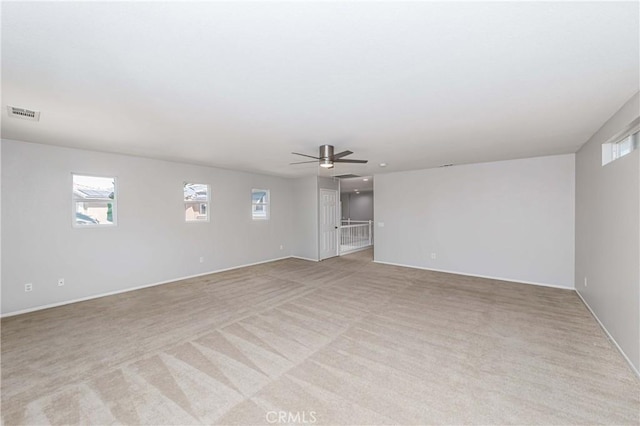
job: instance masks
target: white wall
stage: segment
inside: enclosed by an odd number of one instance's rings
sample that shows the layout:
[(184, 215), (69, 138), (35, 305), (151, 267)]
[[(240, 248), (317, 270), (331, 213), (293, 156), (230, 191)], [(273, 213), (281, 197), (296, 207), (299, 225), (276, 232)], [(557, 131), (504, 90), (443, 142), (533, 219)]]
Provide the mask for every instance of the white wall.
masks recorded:
[[(573, 288), (574, 282), (574, 154), (458, 166), (416, 171), (376, 175), (374, 182), (376, 224), (384, 223), (384, 227), (376, 227), (375, 261), (385, 262), (474, 275)], [(436, 259), (431, 259), (431, 253), (436, 253)]]
[[(290, 255), (292, 238), (292, 181), (275, 177), (126, 156), (2, 140), (2, 314), (126, 289)], [(72, 227), (71, 172), (118, 177), (117, 227), (106, 229), (79, 229)], [(185, 223), (182, 198), (184, 181), (211, 184), (210, 223)], [(271, 220), (254, 222), (251, 217), (251, 187), (271, 189)], [(33, 292), (24, 292), (24, 283), (33, 283)], [(65, 286), (57, 287), (57, 278), (65, 278)], [(205, 263), (198, 263), (202, 255)]]
[(640, 115), (640, 95), (636, 94), (610, 118), (576, 154), (576, 274), (575, 287), (636, 369), (640, 372), (640, 151), (638, 150), (603, 167), (601, 163), (601, 145)]
[(317, 179), (318, 190), (321, 189), (326, 189), (335, 190), (339, 192), (340, 190), (340, 186), (339, 179), (330, 177), (318, 176)]
[(315, 261), (319, 260), (318, 249), (318, 184), (316, 176), (312, 176), (293, 180), (292, 183), (293, 190), (292, 199), (292, 225), (293, 223), (292, 241), (293, 245), (291, 253), (294, 256)]
[(291, 255), (297, 257), (309, 260), (319, 261), (319, 235), (320, 231), (319, 214), (319, 191), (321, 188), (328, 189), (333, 189), (339, 192), (339, 181), (335, 178), (316, 176), (311, 176), (293, 180), (292, 210), (293, 212), (293, 245)]
[(358, 194), (354, 193), (345, 193), (341, 194), (342, 210), (342, 218), (345, 219), (349, 218), (352, 220), (372, 220), (374, 216), (373, 215), (374, 206), (373, 199), (373, 191), (366, 191)]

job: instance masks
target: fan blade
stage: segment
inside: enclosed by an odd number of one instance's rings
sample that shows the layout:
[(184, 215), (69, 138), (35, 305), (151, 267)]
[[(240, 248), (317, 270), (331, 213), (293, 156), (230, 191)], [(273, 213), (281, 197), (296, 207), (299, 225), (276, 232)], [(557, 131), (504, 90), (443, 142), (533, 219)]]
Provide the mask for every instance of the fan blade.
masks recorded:
[(300, 162), (288, 163), (291, 165), (299, 164), (314, 163), (318, 163), (318, 160), (314, 160), (312, 161), (306, 161)]
[(292, 154), (297, 155), (303, 156), (316, 159), (316, 160), (320, 160), (318, 159), (320, 158), (312, 156), (304, 154), (293, 152), (292, 153)]
[(333, 160), (342, 158), (343, 157), (353, 154), (353, 152), (348, 150), (345, 150), (345, 151), (335, 154), (334, 154), (332, 158)]
[(363, 164), (368, 163), (368, 160), (361, 160), (343, 159), (334, 159), (333, 162), (338, 163), (358, 163)]

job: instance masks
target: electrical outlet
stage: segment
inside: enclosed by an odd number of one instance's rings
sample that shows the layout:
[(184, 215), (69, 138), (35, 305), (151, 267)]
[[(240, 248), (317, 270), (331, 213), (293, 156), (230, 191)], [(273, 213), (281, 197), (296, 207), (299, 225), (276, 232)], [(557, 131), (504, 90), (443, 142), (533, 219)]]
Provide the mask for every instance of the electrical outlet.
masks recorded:
[(204, 261), (204, 257), (200, 257), (199, 260), (200, 263), (203, 263)]
[(435, 253), (431, 253), (431, 259), (435, 259), (434, 260), (437, 258), (437, 254)]
[(280, 245), (280, 250), (283, 250), (284, 248), (284, 246), (282, 245)]
[(588, 285), (587, 277), (584, 277), (584, 286), (587, 287)]
[(64, 278), (60, 278), (58, 281), (58, 286), (64, 286), (65, 282)]
[(33, 287), (32, 283), (27, 283), (26, 285), (25, 283), (24, 289), (25, 287), (25, 292), (31, 292), (33, 288)]
[(378, 222), (378, 227), (383, 227), (385, 226), (384, 222)]

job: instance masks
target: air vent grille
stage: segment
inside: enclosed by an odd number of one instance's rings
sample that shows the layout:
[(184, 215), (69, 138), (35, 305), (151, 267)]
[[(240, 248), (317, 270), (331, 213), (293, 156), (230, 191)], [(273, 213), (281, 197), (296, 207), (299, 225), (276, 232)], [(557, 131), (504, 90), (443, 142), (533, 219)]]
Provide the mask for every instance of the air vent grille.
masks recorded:
[(39, 121), (40, 115), (40, 111), (31, 110), (23, 108), (12, 106), (7, 106), (9, 116), (22, 119), (34, 121)]
[(362, 176), (351, 174), (345, 174), (343, 175), (337, 175), (333, 177), (340, 179), (357, 178)]

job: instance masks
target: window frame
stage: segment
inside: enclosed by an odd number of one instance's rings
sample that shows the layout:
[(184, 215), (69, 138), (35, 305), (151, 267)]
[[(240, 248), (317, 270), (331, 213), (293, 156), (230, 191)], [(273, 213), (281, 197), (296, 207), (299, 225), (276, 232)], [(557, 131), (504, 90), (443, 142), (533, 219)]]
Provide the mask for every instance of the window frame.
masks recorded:
[[(183, 211), (183, 217), (184, 223), (190, 224), (191, 223), (210, 223), (210, 207), (209, 205), (211, 201), (211, 185), (207, 183), (202, 183), (191, 181), (184, 181), (182, 186), (183, 192), (183, 205), (185, 208)], [(207, 199), (204, 201), (200, 200), (194, 201), (185, 200), (184, 195), (184, 190), (187, 185), (202, 185), (207, 187)], [(198, 205), (198, 207), (193, 209), (197, 214), (202, 215), (202, 206), (205, 205), (206, 219), (193, 219), (189, 220), (186, 216), (186, 205)]]
[[(619, 159), (631, 154), (634, 150), (638, 149), (640, 144), (640, 116), (634, 120), (621, 131), (616, 134), (606, 142), (602, 144), (602, 151), (601, 162), (603, 167), (614, 162)], [(628, 151), (622, 153), (623, 147), (627, 142), (629, 144)]]
[[(118, 176), (107, 176), (88, 173), (71, 172), (71, 209), (72, 227), (81, 229), (88, 228), (100, 229), (101, 228), (110, 228), (117, 227), (118, 221)], [(74, 176), (110, 179), (113, 179), (114, 185), (112, 204), (112, 219), (111, 223), (105, 222), (106, 223), (88, 224), (81, 225), (77, 223), (77, 204), (84, 201), (77, 199), (74, 193)]]
[[(251, 193), (251, 214), (252, 220), (259, 221), (266, 221), (270, 220), (270, 205), (271, 201), (270, 190), (266, 189), (252, 188)], [(266, 202), (254, 202), (253, 194), (258, 192), (262, 192), (266, 193)], [(255, 206), (259, 205), (263, 206), (265, 209), (265, 213), (264, 217), (257, 217), (255, 214)]]

